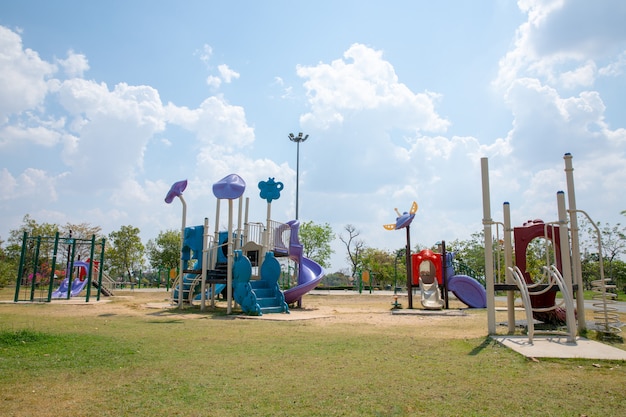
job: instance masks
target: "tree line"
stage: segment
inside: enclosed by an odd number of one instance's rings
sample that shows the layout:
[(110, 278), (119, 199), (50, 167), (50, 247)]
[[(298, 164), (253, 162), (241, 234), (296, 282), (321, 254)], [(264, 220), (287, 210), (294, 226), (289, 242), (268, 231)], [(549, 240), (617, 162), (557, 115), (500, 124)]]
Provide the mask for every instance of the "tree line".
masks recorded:
[[(6, 241), (0, 240), (0, 286), (12, 285), (16, 280), (24, 231), (30, 236), (54, 236), (57, 231), (62, 236), (70, 235), (77, 239), (90, 239), (93, 235), (98, 240), (105, 239), (104, 271), (113, 278), (125, 282), (137, 283), (144, 279), (144, 284), (160, 282), (165, 279), (162, 274), (178, 267), (180, 254), (180, 230), (165, 230), (143, 244), (140, 237), (140, 230), (132, 225), (125, 225), (105, 236), (100, 227), (84, 223), (60, 225), (48, 223), (40, 223), (26, 214), (20, 227), (10, 231)], [(338, 237), (345, 249), (345, 257), (348, 267), (334, 272), (328, 271), (321, 285), (336, 287), (353, 286), (364, 271), (368, 271), (372, 284), (381, 287), (404, 286), (406, 282), (406, 249), (387, 250), (368, 245), (360, 236), (360, 231), (353, 225), (349, 224), (344, 226)], [(598, 223), (605, 274), (621, 291), (626, 291), (626, 263), (621, 259), (626, 252), (626, 229), (620, 224)], [(306, 256), (328, 269), (333, 252), (331, 245), (336, 236), (329, 224), (316, 224), (311, 221), (301, 223), (299, 237)], [(484, 278), (484, 234), (480, 231), (463, 240), (457, 239), (445, 243), (447, 252), (455, 252), (455, 259)], [(583, 221), (581, 225), (581, 260), (584, 283), (587, 289), (591, 288), (591, 282), (599, 278), (599, 246), (592, 225)], [(550, 241), (535, 238), (527, 250), (528, 268), (539, 273), (540, 269), (553, 254)], [(496, 280), (504, 281), (504, 264), (502, 242), (494, 238)], [(436, 252), (440, 250), (437, 244), (429, 247), (417, 243), (411, 250), (413, 254), (427, 247)], [(78, 253), (79, 258), (86, 259), (87, 253)]]

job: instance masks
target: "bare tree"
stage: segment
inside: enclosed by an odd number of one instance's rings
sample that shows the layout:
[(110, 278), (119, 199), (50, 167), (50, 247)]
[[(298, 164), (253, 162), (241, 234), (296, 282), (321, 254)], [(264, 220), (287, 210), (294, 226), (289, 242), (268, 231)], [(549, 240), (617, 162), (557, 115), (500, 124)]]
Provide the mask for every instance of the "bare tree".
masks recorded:
[(340, 234), (339, 239), (343, 242), (346, 247), (347, 251), (347, 259), (351, 264), (351, 273), (352, 277), (355, 277), (361, 262), (361, 253), (365, 247), (365, 243), (360, 239), (356, 238), (361, 234), (353, 225), (349, 224), (344, 227), (344, 229), (348, 234), (347, 238)]

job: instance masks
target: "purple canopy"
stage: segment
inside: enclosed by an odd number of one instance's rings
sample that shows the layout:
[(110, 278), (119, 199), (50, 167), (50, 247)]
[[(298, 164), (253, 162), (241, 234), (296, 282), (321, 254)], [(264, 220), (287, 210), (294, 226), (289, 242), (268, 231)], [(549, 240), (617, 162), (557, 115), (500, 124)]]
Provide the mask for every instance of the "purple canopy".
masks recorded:
[(219, 181), (213, 184), (213, 193), (216, 198), (221, 199), (237, 199), (244, 193), (246, 184), (242, 178), (236, 174), (230, 174)]
[(173, 201), (175, 197), (180, 197), (185, 189), (186, 189), (187, 184), (187, 180), (185, 179), (186, 180), (179, 181), (173, 184), (170, 189), (165, 198), (165, 203), (169, 204)]

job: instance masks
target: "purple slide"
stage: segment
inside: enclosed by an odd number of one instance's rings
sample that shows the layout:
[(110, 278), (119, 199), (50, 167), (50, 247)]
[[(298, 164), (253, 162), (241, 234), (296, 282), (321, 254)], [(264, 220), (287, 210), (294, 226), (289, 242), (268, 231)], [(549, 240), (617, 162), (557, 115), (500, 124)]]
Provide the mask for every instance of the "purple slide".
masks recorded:
[(318, 264), (312, 260), (302, 257), (299, 267), (298, 285), (289, 289), (284, 292), (285, 301), (288, 305), (301, 299), (302, 296), (315, 288), (324, 275), (323, 268)]
[(324, 271), (321, 265), (310, 259), (304, 257), (302, 253), (302, 246), (299, 241), (298, 237), (300, 221), (294, 220), (287, 223), (291, 228), (289, 248), (289, 257), (293, 260), (298, 263), (299, 267), (298, 272), (298, 285), (283, 292), (286, 304), (291, 304), (299, 300), (307, 293), (315, 288), (324, 275)]
[[(73, 297), (78, 295), (84, 288), (88, 282), (87, 275), (89, 271), (89, 264), (81, 261), (73, 262), (73, 267), (78, 269), (80, 272), (80, 268), (84, 269), (85, 276), (83, 280), (80, 280), (80, 273), (78, 273), (78, 276), (74, 277), (72, 281), (72, 286), (70, 290), (70, 295)], [(63, 280), (59, 288), (52, 293), (52, 298), (67, 298), (67, 294), (69, 285), (69, 277)], [(67, 271), (66, 275), (69, 275), (69, 271)]]
[(457, 298), (471, 308), (485, 308), (487, 304), (486, 291), (484, 287), (476, 280), (466, 275), (455, 275), (448, 277), (446, 282), (448, 290), (452, 291)]

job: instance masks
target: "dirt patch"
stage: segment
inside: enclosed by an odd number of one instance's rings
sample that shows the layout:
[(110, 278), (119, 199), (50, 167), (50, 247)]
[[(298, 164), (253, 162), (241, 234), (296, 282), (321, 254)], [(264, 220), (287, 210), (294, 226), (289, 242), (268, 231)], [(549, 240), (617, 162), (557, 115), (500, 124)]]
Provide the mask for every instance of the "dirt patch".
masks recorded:
[[(261, 317), (253, 318), (239, 314), (235, 307), (232, 315), (226, 315), (227, 305), (225, 301), (219, 299), (214, 307), (207, 306), (204, 311), (200, 311), (199, 305), (187, 306), (181, 310), (171, 303), (170, 293), (163, 290), (137, 290), (133, 291), (117, 291), (115, 297), (102, 297), (100, 301), (91, 301), (87, 304), (84, 299), (56, 300), (51, 303), (44, 303), (47, 314), (51, 316), (97, 316), (102, 317), (125, 316), (157, 316), (191, 320), (211, 317), (222, 317), (226, 319), (243, 319), (277, 321), (306, 321), (311, 324), (322, 326), (337, 324), (354, 324), (376, 326), (418, 326), (432, 333), (458, 333), (461, 327), (465, 338), (471, 335), (480, 336), (486, 334), (486, 315), (484, 310), (466, 310), (465, 305), (455, 300), (451, 300), (450, 309), (438, 311), (418, 309), (406, 309), (409, 300), (406, 295), (398, 295), (398, 302), (404, 309), (394, 309), (394, 297), (388, 294), (367, 293), (359, 294), (354, 292), (338, 293), (307, 294), (303, 298), (301, 307), (291, 306), (289, 314), (267, 314)], [(414, 305), (418, 303), (414, 297)]]

